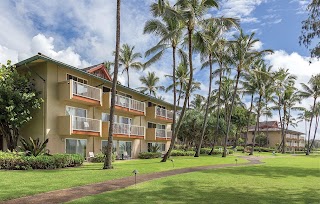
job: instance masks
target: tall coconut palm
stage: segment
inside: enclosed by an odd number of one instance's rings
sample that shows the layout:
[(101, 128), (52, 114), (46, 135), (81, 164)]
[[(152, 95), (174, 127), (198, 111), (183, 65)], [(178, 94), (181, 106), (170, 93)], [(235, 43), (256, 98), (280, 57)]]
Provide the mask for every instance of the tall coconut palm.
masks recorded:
[(259, 41), (258, 39), (254, 39), (254, 32), (250, 35), (245, 35), (242, 30), (239, 35), (236, 39), (236, 40), (231, 42), (230, 48), (230, 52), (232, 56), (230, 59), (232, 63), (236, 69), (236, 75), (235, 79), (236, 79), (231, 105), (230, 111), (228, 117), (227, 129), (227, 133), (224, 140), (224, 150), (222, 156), (222, 157), (226, 157), (227, 153), (227, 143), (229, 135), (231, 124), (231, 116), (235, 101), (235, 96), (238, 90), (238, 86), (240, 77), (242, 73), (243, 72), (249, 69), (249, 68), (255, 61), (258, 58), (265, 53), (271, 52), (273, 51), (269, 50), (256, 51), (253, 46)]
[(202, 143), (206, 129), (208, 120), (208, 115), (210, 103), (212, 89), (213, 67), (213, 63), (214, 52), (217, 48), (217, 42), (221, 39), (219, 39), (224, 30), (228, 30), (231, 26), (230, 25), (235, 25), (237, 24), (235, 19), (231, 19), (229, 20), (230, 24), (229, 26), (223, 25), (218, 25), (214, 23), (208, 23), (204, 28), (203, 26), (203, 30), (198, 31), (194, 34), (194, 38), (195, 50), (199, 51), (202, 61), (204, 61), (202, 68), (209, 67), (209, 86), (206, 106), (206, 110), (205, 112), (203, 125), (200, 138), (199, 145), (195, 154), (195, 157), (199, 157)]
[(115, 102), (116, 92), (116, 88), (118, 76), (119, 61), (120, 41), (120, 8), (121, 0), (117, 0), (116, 29), (116, 44), (115, 53), (114, 70), (112, 88), (111, 99), (110, 116), (109, 123), (110, 121), (108, 140), (107, 149), (105, 152), (104, 166), (103, 169), (111, 169), (113, 168), (112, 163), (112, 157), (113, 137), (113, 132), (114, 116)]
[(274, 81), (275, 93), (276, 97), (272, 100), (275, 105), (273, 109), (278, 111), (279, 119), (281, 130), (282, 139), (280, 144), (279, 146), (279, 150), (281, 147), (283, 154), (285, 151), (284, 145), (285, 129), (285, 114), (281, 114), (281, 110), (283, 110), (283, 113), (287, 113), (287, 109), (284, 102), (284, 98), (285, 96), (286, 90), (288, 91), (293, 88), (294, 84), (295, 84), (296, 76), (290, 74), (287, 69), (279, 68), (274, 74), (273, 79), (274, 77)]
[[(160, 37), (160, 40), (157, 45), (150, 49), (145, 53), (146, 57), (152, 54), (156, 53), (150, 60), (145, 63), (145, 66), (148, 66), (153, 63), (160, 59), (163, 55), (164, 51), (168, 49), (172, 49), (172, 64), (173, 96), (174, 100), (173, 109), (172, 137), (172, 141), (176, 139), (175, 127), (176, 125), (176, 91), (176, 56), (177, 48), (182, 38), (182, 23), (175, 18), (167, 16), (165, 10), (168, 8), (175, 10), (176, 9), (171, 7), (168, 1), (158, 0), (158, 3), (151, 4), (151, 9), (153, 16), (158, 17), (162, 17), (162, 21), (155, 19), (148, 21), (147, 22), (144, 29), (144, 33), (153, 33)], [(179, 48), (180, 57), (185, 60), (181, 60), (186, 62), (186, 57), (183, 52)]]
[(256, 123), (253, 137), (252, 142), (252, 146), (251, 150), (250, 155), (253, 155), (254, 151), (255, 142), (256, 136), (260, 134), (260, 127), (259, 129), (260, 118), (262, 110), (263, 98), (265, 94), (265, 85), (269, 80), (271, 76), (270, 77), (271, 66), (268, 67), (263, 60), (258, 60), (255, 64), (254, 68), (252, 71), (254, 81), (254, 85), (256, 86), (258, 95), (257, 100)]
[[(216, 0), (178, 0), (175, 5), (179, 8), (179, 13), (172, 10), (171, 14), (173, 14), (177, 19), (181, 21), (187, 30), (188, 48), (188, 59), (190, 74), (190, 79), (187, 86), (186, 92), (186, 96), (184, 102), (176, 128), (176, 134), (178, 134), (187, 106), (187, 102), (189, 98), (192, 84), (193, 76), (193, 60), (192, 56), (193, 50), (193, 44), (192, 39), (193, 33), (196, 27), (197, 26), (204, 22), (204, 17), (207, 13), (210, 8), (218, 8), (218, 4)], [(169, 156), (174, 146), (175, 142), (172, 137), (170, 146), (167, 152), (161, 161), (165, 162)]]
[(152, 96), (156, 97), (157, 94), (156, 94), (158, 90), (162, 90), (163, 91), (165, 90), (164, 86), (157, 86), (157, 84), (159, 81), (159, 76), (158, 78), (155, 74), (155, 72), (148, 72), (147, 76), (141, 76), (139, 79), (144, 86), (145, 87), (138, 87), (137, 89), (141, 91), (142, 93), (146, 93)]
[(201, 95), (197, 94), (196, 94), (194, 98), (191, 102), (191, 106), (192, 108), (201, 112), (203, 111), (206, 104), (205, 97)]
[[(181, 62), (176, 69), (175, 74), (175, 78), (174, 83), (170, 84), (166, 89), (167, 92), (175, 88), (176, 88), (176, 92), (179, 92), (178, 99), (176, 99), (178, 107), (180, 104), (180, 100), (181, 100), (189, 80), (189, 70), (187, 64), (183, 62)], [(174, 78), (173, 77), (173, 75), (166, 75), (166, 77)], [(179, 87), (178, 90), (176, 87)], [(175, 83), (175, 86), (174, 85)]]
[(123, 66), (123, 70), (122, 73), (126, 72), (127, 74), (127, 86), (130, 87), (130, 80), (129, 73), (129, 69), (132, 68), (136, 70), (140, 70), (144, 67), (142, 63), (136, 60), (143, 57), (142, 56), (140, 53), (135, 53), (134, 50), (135, 46), (131, 46), (127, 44), (123, 44), (121, 49), (120, 50), (119, 59), (119, 63)]
[(314, 116), (315, 116), (315, 113), (317, 100), (320, 95), (320, 74), (319, 74), (312, 76), (308, 83), (309, 85), (309, 86), (304, 83), (301, 83), (302, 89), (303, 89), (301, 92), (301, 96), (305, 98), (313, 98), (313, 103), (310, 121), (308, 134), (307, 149), (306, 155), (309, 155), (310, 153), (310, 140), (311, 128)]

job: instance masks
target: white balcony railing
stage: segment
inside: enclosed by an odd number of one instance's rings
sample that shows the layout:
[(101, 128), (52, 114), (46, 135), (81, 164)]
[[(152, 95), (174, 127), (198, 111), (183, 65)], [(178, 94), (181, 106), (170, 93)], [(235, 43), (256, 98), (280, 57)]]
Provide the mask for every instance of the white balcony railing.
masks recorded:
[(116, 105), (119, 106), (126, 108), (128, 108), (130, 110), (134, 110), (142, 112), (145, 112), (145, 103), (140, 101), (135, 100), (124, 96), (118, 95), (116, 95), (115, 102)]
[(156, 129), (156, 137), (166, 138), (166, 130), (164, 129)]
[(70, 80), (70, 84), (71, 82), (73, 87), (72, 90), (73, 95), (75, 95), (87, 98), (92, 99), (99, 101), (103, 100), (102, 99), (102, 94), (101, 89), (81, 83), (76, 81)]
[(75, 116), (71, 116), (72, 118), (72, 129), (75, 130), (86, 131), (97, 132), (101, 132), (101, 121), (99, 120), (82, 117)]
[(136, 126), (128, 124), (119, 123), (115, 123), (113, 127), (114, 127), (114, 131), (113, 132), (114, 134), (118, 134), (131, 135), (144, 136), (145, 134), (145, 130), (143, 126)]
[(158, 107), (156, 109), (156, 115), (167, 119), (171, 119), (172, 121), (173, 117), (173, 111), (169, 111), (165, 109)]
[(156, 129), (156, 137), (165, 138), (171, 138), (172, 136), (172, 132), (171, 131), (167, 131), (164, 129)]

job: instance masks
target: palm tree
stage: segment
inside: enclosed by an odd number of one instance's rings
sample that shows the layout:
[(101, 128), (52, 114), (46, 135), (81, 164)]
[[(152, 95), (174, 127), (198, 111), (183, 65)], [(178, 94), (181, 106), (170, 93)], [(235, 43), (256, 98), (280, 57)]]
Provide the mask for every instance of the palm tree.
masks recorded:
[[(180, 88), (175, 90), (179, 93), (178, 99), (176, 99), (178, 107), (180, 104), (180, 100), (181, 100), (187, 85), (189, 81), (189, 72), (187, 64), (183, 62), (181, 62), (176, 69), (175, 74), (175, 78), (174, 83), (170, 85), (166, 88), (166, 92), (167, 92), (179, 86)], [(174, 78), (173, 77), (172, 75), (166, 75), (166, 77)], [(175, 87), (174, 85), (175, 83)]]
[(191, 106), (192, 108), (201, 112), (204, 110), (205, 102), (206, 104), (205, 99), (205, 97), (201, 95), (197, 94), (196, 94), (194, 98), (191, 102)]
[[(186, 109), (188, 100), (190, 95), (190, 91), (192, 86), (193, 74), (193, 60), (192, 56), (193, 50), (193, 43), (192, 41), (193, 33), (196, 27), (205, 22), (208, 22), (208, 19), (204, 19), (205, 15), (210, 8), (218, 8), (218, 4), (216, 0), (178, 0), (175, 5), (179, 8), (179, 13), (171, 9), (170, 14), (176, 18), (181, 21), (187, 30), (188, 50), (188, 58), (190, 75), (188, 84), (186, 90), (184, 103), (180, 115), (179, 120), (176, 127), (176, 134), (178, 134)], [(164, 156), (162, 161), (166, 161), (172, 150), (174, 146), (174, 141), (172, 137), (170, 146), (167, 152)], [(211, 18), (209, 19), (212, 21), (215, 19)]]
[(239, 36), (236, 40), (231, 42), (230, 48), (230, 52), (232, 56), (230, 59), (232, 63), (236, 68), (237, 73), (235, 78), (236, 78), (230, 111), (228, 116), (227, 129), (227, 133), (224, 140), (224, 150), (222, 156), (222, 157), (226, 157), (227, 151), (227, 143), (229, 135), (231, 124), (231, 116), (235, 101), (235, 97), (238, 90), (238, 85), (240, 77), (243, 71), (245, 71), (249, 69), (249, 68), (255, 61), (258, 58), (263, 54), (268, 52), (272, 52), (271, 50), (267, 50), (257, 51), (253, 49), (254, 44), (258, 42), (260, 40), (254, 39), (254, 32), (250, 35), (246, 35), (241, 31)]
[[(285, 113), (287, 113), (287, 109), (284, 102), (284, 98), (285, 96), (286, 90), (288, 91), (293, 88), (294, 84), (295, 84), (296, 76), (290, 74), (287, 69), (280, 68), (279, 70), (275, 72), (273, 78), (274, 78), (275, 92), (276, 97), (272, 99), (275, 105), (273, 108), (274, 110), (278, 110), (279, 119), (280, 123), (281, 131), (282, 138), (281, 143), (279, 146), (279, 150), (281, 147), (284, 154), (285, 150), (284, 138), (285, 136), (285, 117), (286, 117)], [(283, 110), (283, 115), (281, 114), (281, 110)]]
[(137, 58), (142, 58), (142, 55), (139, 53), (134, 53), (134, 50), (135, 46), (131, 46), (127, 44), (123, 44), (121, 50), (120, 48), (119, 63), (123, 66), (124, 66), (122, 73), (125, 72), (127, 73), (127, 86), (130, 87), (129, 69), (132, 68), (136, 70), (140, 70), (144, 67), (142, 63), (135, 60), (139, 59)]
[(306, 156), (310, 154), (310, 140), (311, 128), (314, 116), (315, 116), (315, 112), (316, 108), (317, 99), (320, 95), (320, 74), (318, 74), (313, 76), (312, 76), (308, 83), (309, 85), (309, 86), (304, 83), (301, 83), (301, 84), (303, 91), (301, 91), (301, 95), (303, 98), (307, 98), (312, 97), (313, 99), (313, 103), (310, 121), (308, 136), (308, 140)]
[(265, 95), (265, 84), (268, 83), (268, 82), (270, 78), (271, 66), (267, 67), (263, 60), (257, 60), (252, 71), (254, 83), (253, 83), (257, 90), (258, 95), (257, 100), (256, 122), (255, 129), (252, 141), (252, 146), (251, 150), (250, 155), (253, 155), (255, 143), (255, 140), (256, 136), (260, 134), (260, 130), (259, 126), (261, 113), (262, 109), (263, 96)]
[(117, 0), (117, 4), (116, 25), (116, 45), (115, 54), (114, 69), (111, 98), (110, 117), (109, 121), (110, 121), (109, 131), (107, 149), (105, 152), (104, 166), (103, 169), (111, 169), (113, 168), (112, 163), (112, 156), (113, 138), (113, 134), (114, 114), (115, 105), (116, 89), (117, 81), (118, 77), (119, 59), (120, 38), (120, 8), (121, 0)]
[[(178, 45), (181, 40), (182, 36), (182, 24), (175, 18), (170, 17), (166, 16), (166, 12), (164, 10), (167, 8), (173, 9), (170, 5), (168, 1), (159, 0), (158, 3), (151, 4), (151, 10), (154, 16), (157, 17), (162, 16), (162, 22), (156, 19), (148, 21), (147, 22), (144, 29), (144, 33), (153, 33), (160, 37), (160, 40), (157, 45), (150, 49), (145, 53), (146, 57), (153, 53), (157, 52), (150, 60), (145, 63), (145, 66), (148, 66), (158, 60), (162, 57), (165, 50), (171, 48), (172, 50), (172, 72), (174, 103), (173, 112), (172, 135), (172, 141), (175, 141), (176, 137), (175, 131), (176, 121), (176, 75), (175, 77), (176, 71), (176, 50)], [(182, 58), (186, 58), (181, 50), (179, 50), (180, 55)]]
[(195, 157), (199, 157), (200, 153), (200, 150), (204, 136), (207, 125), (208, 119), (208, 115), (210, 103), (211, 95), (213, 72), (213, 58), (214, 54), (213, 54), (217, 46), (215, 41), (218, 41), (223, 29), (228, 29), (228, 27), (224, 28), (225, 27), (220, 27), (217, 25), (210, 25), (210, 24), (205, 27), (204, 26), (203, 30), (199, 31), (194, 34), (194, 38), (195, 50), (199, 51), (201, 56), (202, 61), (206, 61), (203, 64), (202, 69), (208, 66), (209, 66), (209, 86), (207, 99), (205, 115), (204, 114), (204, 119), (199, 145), (195, 154)]
[(156, 97), (156, 92), (159, 90), (165, 90), (164, 86), (157, 86), (157, 84), (159, 81), (159, 76), (158, 78), (155, 74), (155, 72), (148, 72), (147, 76), (141, 76), (139, 79), (144, 86), (145, 87), (140, 87), (136, 88), (139, 89), (142, 93), (146, 93), (146, 92), (150, 95)]

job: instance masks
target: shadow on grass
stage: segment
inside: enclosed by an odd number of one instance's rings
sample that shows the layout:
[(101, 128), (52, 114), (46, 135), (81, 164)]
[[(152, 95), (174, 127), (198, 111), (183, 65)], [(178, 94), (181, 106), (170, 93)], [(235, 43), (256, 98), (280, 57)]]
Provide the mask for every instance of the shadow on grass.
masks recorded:
[(235, 203), (239, 204), (243, 203), (248, 204), (271, 203), (309, 203), (307, 204), (315, 203), (319, 203), (319, 194), (313, 189), (299, 189), (299, 191), (293, 192), (289, 190), (281, 188), (263, 189), (263, 192), (256, 191), (251, 188), (241, 189), (230, 187), (219, 187), (214, 185), (214, 180), (210, 186), (202, 186), (198, 188), (195, 186), (199, 186), (196, 182), (186, 181), (180, 181), (177, 183), (168, 182), (161, 182), (161, 186), (165, 186), (161, 190), (146, 188), (140, 188), (134, 189), (134, 188), (88, 197), (82, 200), (76, 200), (72, 203), (152, 203), (229, 203)]
[[(291, 176), (296, 177), (305, 177), (309, 176), (318, 177), (320, 176), (320, 172), (318, 168), (310, 169), (295, 167), (278, 167), (259, 165), (260, 166), (245, 167), (233, 168), (229, 168), (226, 170), (216, 169), (215, 173), (221, 172), (230, 174), (235, 175), (247, 175), (260, 177), (271, 178), (269, 179), (276, 178), (282, 178)], [(203, 171), (203, 173), (210, 173), (212, 174), (213, 172), (209, 170), (210, 171)]]

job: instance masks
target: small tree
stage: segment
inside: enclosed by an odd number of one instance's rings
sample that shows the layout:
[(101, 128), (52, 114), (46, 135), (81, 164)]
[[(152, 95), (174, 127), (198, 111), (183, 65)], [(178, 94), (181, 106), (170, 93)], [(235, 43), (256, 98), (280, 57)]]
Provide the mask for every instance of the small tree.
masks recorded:
[(0, 133), (5, 139), (7, 144), (7, 148), (12, 151), (12, 150), (16, 149), (19, 138), (19, 132), (21, 127), (32, 119), (31, 111), (35, 109), (40, 109), (40, 106), (43, 100), (39, 96), (40, 93), (35, 90), (34, 83), (31, 81), (29, 73), (25, 74), (19, 74), (16, 69), (14, 65), (11, 65), (11, 61), (8, 61), (6, 65), (4, 64), (0, 65), (0, 107)]

